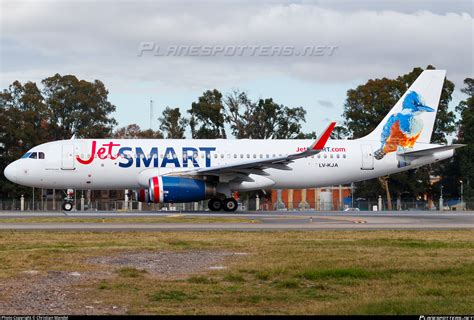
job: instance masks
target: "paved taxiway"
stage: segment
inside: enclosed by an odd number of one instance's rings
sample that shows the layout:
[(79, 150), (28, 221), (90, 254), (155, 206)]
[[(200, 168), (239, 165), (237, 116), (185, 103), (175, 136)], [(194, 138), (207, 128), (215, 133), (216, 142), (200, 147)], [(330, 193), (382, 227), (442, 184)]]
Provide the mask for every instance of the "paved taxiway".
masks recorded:
[[(148, 231), (175, 231), (182, 230), (191, 231), (230, 230), (248, 231), (269, 230), (314, 230), (361, 229), (365, 230), (390, 229), (474, 229), (474, 212), (405, 211), (401, 212), (359, 212), (355, 213), (304, 211), (284, 212), (241, 212), (229, 214), (223, 213), (193, 212), (186, 213), (170, 212), (138, 212), (128, 213), (106, 212), (71, 212), (66, 214), (59, 212), (0, 212), (0, 230), (72, 230), (95, 231), (131, 231), (135, 230)], [(233, 222), (193, 223), (187, 222), (169, 223), (148, 223), (126, 222), (126, 218), (142, 218), (144, 217), (210, 217), (231, 218), (242, 218), (248, 221), (237, 223)], [(68, 221), (54, 222), (10, 222), (1, 221), (7, 218), (36, 218), (38, 217), (66, 217)], [(124, 218), (124, 220), (117, 222), (74, 222), (78, 218)]]

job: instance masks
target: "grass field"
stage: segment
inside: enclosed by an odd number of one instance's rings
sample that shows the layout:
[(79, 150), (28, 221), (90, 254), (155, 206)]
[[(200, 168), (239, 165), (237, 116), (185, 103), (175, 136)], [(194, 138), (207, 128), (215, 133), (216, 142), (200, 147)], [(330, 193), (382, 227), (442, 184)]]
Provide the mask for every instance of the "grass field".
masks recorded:
[(472, 314), (474, 310), (474, 230), (447, 231), (328, 231), (306, 232), (168, 232), (152, 233), (130, 232), (82, 232), (24, 232), (0, 231), (0, 282), (17, 277), (25, 270), (83, 272), (104, 270), (104, 266), (83, 262), (88, 258), (130, 252), (188, 252), (196, 250), (248, 253), (230, 257), (222, 263), (226, 268), (221, 270), (202, 270), (198, 273), (176, 278), (157, 277), (140, 268), (126, 267), (114, 269), (112, 277), (81, 283), (81, 298), (86, 304), (92, 297), (109, 304), (124, 306), (129, 314)]

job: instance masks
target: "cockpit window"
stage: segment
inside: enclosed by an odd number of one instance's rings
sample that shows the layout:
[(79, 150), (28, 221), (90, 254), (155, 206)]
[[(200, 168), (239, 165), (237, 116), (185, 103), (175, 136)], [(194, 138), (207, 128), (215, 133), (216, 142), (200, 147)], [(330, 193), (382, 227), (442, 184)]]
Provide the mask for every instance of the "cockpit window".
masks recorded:
[(29, 158), (32, 159), (45, 159), (45, 153), (43, 152), (27, 152), (20, 158), (23, 159)]

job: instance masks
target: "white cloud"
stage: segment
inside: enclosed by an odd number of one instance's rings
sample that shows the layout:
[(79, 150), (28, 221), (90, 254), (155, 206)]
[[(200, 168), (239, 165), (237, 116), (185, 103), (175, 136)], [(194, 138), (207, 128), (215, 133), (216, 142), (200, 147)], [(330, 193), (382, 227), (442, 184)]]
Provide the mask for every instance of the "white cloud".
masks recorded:
[[(436, 11), (449, 10), (444, 12), (421, 11), (423, 4), (415, 9), (419, 11), (390, 10), (372, 2), (366, 3), (364, 10), (344, 10), (339, 6), (323, 1), (320, 5), (308, 3), (292, 4), (240, 2), (168, 2), (130, 1), (108, 2), (73, 1), (67, 2), (45, 1), (3, 1), (1, 17), (1, 79), (3, 88), (16, 79), (37, 81), (56, 72), (76, 74), (84, 79), (101, 79), (109, 86), (133, 91), (136, 84), (172, 89), (181, 88), (185, 89), (238, 84), (255, 78), (284, 76), (309, 81), (348, 81), (386, 76), (396, 76), (416, 66), (424, 67), (429, 64), (448, 70), (448, 77), (460, 85), (463, 78), (473, 75), (473, 21), (472, 12), (465, 13), (460, 9), (438, 6)], [(171, 45), (288, 45), (302, 48), (309, 45), (334, 45), (338, 47), (333, 56), (310, 57), (156, 57), (149, 55), (137, 57), (138, 44), (142, 41), (152, 41), (164, 47)]]

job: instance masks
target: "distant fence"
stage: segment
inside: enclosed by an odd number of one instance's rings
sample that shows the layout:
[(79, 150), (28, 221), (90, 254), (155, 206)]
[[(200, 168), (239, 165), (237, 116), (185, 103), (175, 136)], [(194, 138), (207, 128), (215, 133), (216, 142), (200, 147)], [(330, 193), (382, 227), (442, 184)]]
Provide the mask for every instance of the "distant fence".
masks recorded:
[[(208, 211), (207, 201), (202, 201), (193, 203), (159, 204), (154, 204), (140, 203), (136, 201), (112, 200), (94, 200), (90, 202), (77, 200), (73, 210), (80, 211), (112, 211), (116, 212), (133, 211)], [(330, 211), (342, 211), (352, 207), (352, 204), (341, 204), (333, 202), (325, 202), (321, 201), (317, 203), (311, 202), (299, 203), (283, 202), (271, 202), (254, 198), (238, 200), (239, 206), (239, 210), (252, 211), (302, 211), (307, 210)], [(404, 200), (400, 202), (392, 201), (392, 210), (396, 211), (413, 210), (439, 210), (439, 201), (433, 202), (414, 200)], [(34, 201), (25, 199), (23, 205), (23, 211), (62, 211), (62, 200), (54, 200)], [(354, 200), (353, 207), (361, 211), (384, 211), (389, 209), (388, 205), (386, 201), (382, 201), (381, 207), (378, 199), (370, 199), (368, 200)], [(443, 211), (474, 210), (474, 201), (468, 200), (461, 202), (457, 199), (452, 200), (444, 200)], [(21, 202), (18, 198), (11, 200), (0, 200), (0, 211), (21, 211)]]

